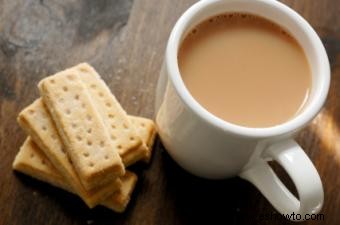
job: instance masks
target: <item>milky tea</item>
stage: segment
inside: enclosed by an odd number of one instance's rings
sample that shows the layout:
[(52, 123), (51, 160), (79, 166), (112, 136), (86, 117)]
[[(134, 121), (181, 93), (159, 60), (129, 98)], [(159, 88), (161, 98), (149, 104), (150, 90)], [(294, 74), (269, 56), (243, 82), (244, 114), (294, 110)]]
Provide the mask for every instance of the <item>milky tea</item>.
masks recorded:
[(235, 13), (231, 14), (218, 15), (203, 22), (196, 26), (183, 40), (178, 53), (178, 62), (180, 73), (185, 84), (192, 96), (205, 108), (210, 112), (223, 120), (239, 125), (250, 127), (268, 127), (284, 123), (292, 118), (301, 111), (308, 97), (312, 83), (311, 72), (307, 59), (302, 48), (294, 38), (279, 26), (261, 17), (248, 14)]

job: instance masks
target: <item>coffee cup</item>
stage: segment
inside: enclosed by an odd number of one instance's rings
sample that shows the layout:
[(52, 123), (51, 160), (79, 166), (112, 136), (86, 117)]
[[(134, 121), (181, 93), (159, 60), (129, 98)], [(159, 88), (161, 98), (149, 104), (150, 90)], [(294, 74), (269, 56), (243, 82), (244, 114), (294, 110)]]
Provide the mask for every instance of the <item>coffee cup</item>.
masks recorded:
[[(238, 176), (252, 183), (280, 213), (288, 214), (293, 213), (303, 215), (317, 213), (321, 210), (324, 197), (322, 184), (318, 172), (311, 161), (300, 146), (294, 141), (294, 136), (302, 129), (318, 114), (326, 99), (330, 82), (330, 68), (326, 52), (319, 37), (310, 25), (296, 12), (278, 1), (264, 0), (202, 0), (192, 6), (179, 18), (170, 35), (167, 45), (164, 62), (161, 71), (156, 93), (156, 124), (161, 139), (170, 156), (183, 168), (194, 175), (211, 179), (223, 179)], [(234, 124), (223, 120), (212, 114), (198, 103), (190, 93), (182, 80), (177, 60), (178, 52), (181, 42), (189, 31), (199, 23), (215, 15), (235, 12), (247, 13), (260, 16), (273, 22), (288, 31), (298, 42), (302, 46), (311, 67), (312, 83), (309, 97), (302, 111), (287, 122), (270, 127), (262, 128), (253, 128)], [(299, 197), (295, 197), (280, 180), (268, 163), (273, 160), (280, 164), (291, 178), (296, 187)]]

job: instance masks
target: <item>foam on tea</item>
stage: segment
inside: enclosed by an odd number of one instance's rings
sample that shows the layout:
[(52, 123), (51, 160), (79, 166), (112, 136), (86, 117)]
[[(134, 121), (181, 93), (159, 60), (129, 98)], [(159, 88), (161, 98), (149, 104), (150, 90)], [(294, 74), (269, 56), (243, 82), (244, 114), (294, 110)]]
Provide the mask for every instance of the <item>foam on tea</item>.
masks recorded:
[(215, 115), (228, 122), (248, 127), (268, 127), (283, 123), (294, 117), (302, 108), (308, 97), (311, 86), (311, 71), (306, 57), (302, 48), (297, 41), (279, 26), (261, 17), (248, 14), (235, 13), (216, 16), (205, 21), (194, 28), (183, 40), (178, 53), (178, 61), (180, 72), (186, 86), (191, 94), (202, 106)]

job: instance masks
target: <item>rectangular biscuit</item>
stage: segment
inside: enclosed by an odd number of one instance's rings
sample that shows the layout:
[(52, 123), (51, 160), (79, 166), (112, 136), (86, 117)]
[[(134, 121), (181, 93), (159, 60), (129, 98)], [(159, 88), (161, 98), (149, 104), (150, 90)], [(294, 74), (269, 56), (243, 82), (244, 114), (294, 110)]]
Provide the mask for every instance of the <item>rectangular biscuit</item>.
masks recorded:
[(142, 142), (135, 129), (128, 118), (126, 113), (108, 87), (95, 70), (91, 66), (86, 63), (82, 63), (72, 68), (78, 71), (81, 79), (86, 87), (87, 87), (95, 105), (99, 112), (109, 134), (111, 138), (115, 143), (118, 148), (118, 152), (122, 158), (123, 162), (126, 167), (147, 156), (148, 152), (146, 146)]
[(53, 122), (46, 108), (45, 107), (41, 98), (39, 98), (20, 112), (17, 119), (20, 125), (34, 141), (52, 163), (54, 167), (58, 169), (61, 174), (91, 209), (93, 207), (112, 194), (115, 190), (119, 188), (119, 185), (116, 180), (113, 181), (90, 190), (85, 190), (70, 161), (64, 149), (64, 147)]
[(143, 144), (147, 150), (147, 154), (145, 156), (142, 160), (147, 163), (150, 162), (152, 154), (153, 146), (155, 139), (156, 135), (156, 131), (154, 122), (150, 119), (134, 116), (129, 115), (129, 118), (133, 125), (136, 129), (139, 136), (141, 137)]
[(114, 145), (96, 108), (96, 106), (93, 102), (88, 91), (78, 75), (78, 71), (74, 69), (67, 69), (44, 79), (39, 84), (39, 89), (44, 102), (54, 121), (59, 134), (64, 144), (67, 153), (73, 164), (79, 178), (86, 190), (89, 190), (114, 180), (115, 178), (124, 174), (125, 172), (124, 166), (118, 153), (122, 145)]
[[(28, 137), (22, 146), (17, 154), (13, 163), (13, 169), (40, 180), (48, 183), (52, 185), (73, 193), (76, 193), (72, 187), (52, 164), (30, 137)], [(113, 210), (117, 212), (123, 212), (125, 209), (129, 201), (137, 180), (137, 176), (131, 172), (127, 171), (121, 178), (122, 182), (122, 186), (113, 194), (104, 200), (101, 204), (102, 205)]]
[[(63, 182), (64, 178), (61, 174), (59, 174), (58, 170), (54, 168), (52, 164), (44, 155), (30, 137), (27, 137), (16, 156), (13, 163), (13, 169), (24, 173), (36, 178), (37, 179), (42, 180), (55, 186), (60, 187), (64, 186)], [(70, 185), (65, 185), (65, 187), (69, 187), (71, 189)]]

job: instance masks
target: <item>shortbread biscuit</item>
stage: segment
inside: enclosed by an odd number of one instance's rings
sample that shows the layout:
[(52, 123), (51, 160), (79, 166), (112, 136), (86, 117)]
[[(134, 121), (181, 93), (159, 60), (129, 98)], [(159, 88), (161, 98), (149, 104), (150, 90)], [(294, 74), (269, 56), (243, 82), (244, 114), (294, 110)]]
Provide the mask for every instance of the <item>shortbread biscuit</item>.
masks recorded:
[(148, 152), (146, 146), (142, 142), (135, 129), (129, 120), (126, 113), (108, 87), (95, 70), (91, 66), (86, 63), (82, 63), (72, 68), (78, 71), (80, 77), (89, 91), (94, 103), (100, 114), (113, 142), (118, 146), (118, 151), (126, 167), (147, 156)]
[[(52, 185), (73, 193), (76, 193), (72, 187), (52, 164), (30, 137), (28, 137), (20, 149), (15, 158), (13, 165), (13, 169), (40, 180), (48, 183)], [(103, 203), (100, 204), (117, 212), (123, 212), (125, 209), (129, 201), (137, 180), (137, 176), (133, 172), (126, 171), (126, 173), (121, 177), (122, 185), (116, 192), (102, 202)]]
[[(124, 166), (118, 153), (122, 147), (121, 143), (114, 145), (97, 110), (97, 106), (93, 102), (90, 95), (75, 69), (68, 69), (46, 78), (39, 82), (39, 90), (55, 124), (67, 152), (82, 183), (86, 190), (89, 190), (111, 181), (125, 173)], [(124, 128), (119, 127), (120, 132), (124, 132)]]
[(64, 178), (52, 164), (44, 155), (43, 153), (33, 141), (29, 136), (24, 142), (16, 156), (13, 165), (13, 169), (22, 172), (35, 178), (46, 182), (58, 187), (65, 189), (71, 189), (71, 187), (64, 182)]
[(152, 154), (153, 146), (155, 139), (156, 135), (156, 131), (154, 122), (150, 119), (134, 116), (129, 115), (129, 118), (133, 125), (137, 131), (138, 135), (142, 138), (143, 144), (147, 150), (147, 154), (145, 156), (142, 160), (147, 163), (150, 162)]
[(64, 149), (63, 145), (53, 122), (48, 112), (43, 103), (42, 99), (39, 98), (21, 112), (18, 117), (18, 121), (21, 126), (40, 148), (52, 163), (54, 167), (58, 169), (61, 174), (91, 209), (93, 207), (113, 193), (115, 189), (119, 189), (119, 185), (116, 185), (117, 180), (90, 190), (85, 190), (76, 173)]

